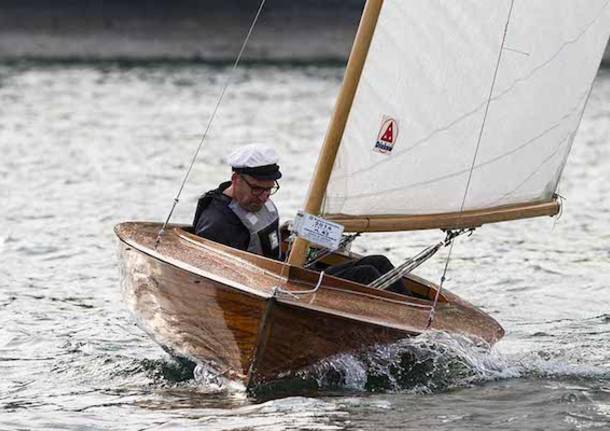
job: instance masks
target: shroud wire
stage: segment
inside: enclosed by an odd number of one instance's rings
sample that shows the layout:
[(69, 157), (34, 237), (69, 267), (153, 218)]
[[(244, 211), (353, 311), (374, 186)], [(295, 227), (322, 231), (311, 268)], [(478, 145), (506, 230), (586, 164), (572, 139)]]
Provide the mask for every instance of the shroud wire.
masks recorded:
[(206, 138), (228, 88), (231, 83), (242, 56), (244, 52), (264, 7), (266, 0), (261, 0), (260, 4), (246, 36), (242, 44), (239, 52), (233, 64), (232, 68), (222, 89), (198, 146), (193, 156), (177, 194), (173, 201), (173, 204), (165, 221), (157, 236), (155, 243), (155, 249), (157, 248), (168, 224), (178, 203), (185, 185), (189, 177), (195, 162)]

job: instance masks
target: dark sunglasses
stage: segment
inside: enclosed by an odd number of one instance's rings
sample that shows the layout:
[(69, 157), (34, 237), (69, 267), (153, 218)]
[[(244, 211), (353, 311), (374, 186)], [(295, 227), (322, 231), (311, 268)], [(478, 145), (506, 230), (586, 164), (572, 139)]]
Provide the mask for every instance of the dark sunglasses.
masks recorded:
[(262, 187), (251, 184), (243, 175), (240, 175), (240, 178), (248, 185), (250, 189), (252, 194), (255, 196), (259, 196), (266, 192), (268, 192), (270, 196), (271, 195), (275, 194), (279, 189), (280, 187), (276, 180), (275, 182), (274, 180), (274, 185), (270, 187)]

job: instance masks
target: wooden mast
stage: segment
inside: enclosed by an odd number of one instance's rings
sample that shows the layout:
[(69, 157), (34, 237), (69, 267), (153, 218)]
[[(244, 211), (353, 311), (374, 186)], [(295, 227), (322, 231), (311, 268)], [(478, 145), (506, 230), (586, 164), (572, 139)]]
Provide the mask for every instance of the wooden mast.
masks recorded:
[[(323, 199), (330, 177), (337, 153), (351, 108), (380, 12), (384, 0), (367, 0), (347, 65), (342, 85), (331, 121), (323, 144), (309, 189), (304, 211), (311, 214), (319, 214)], [(292, 265), (302, 266), (305, 260), (308, 242), (301, 238), (297, 238), (293, 245), (288, 261)]]

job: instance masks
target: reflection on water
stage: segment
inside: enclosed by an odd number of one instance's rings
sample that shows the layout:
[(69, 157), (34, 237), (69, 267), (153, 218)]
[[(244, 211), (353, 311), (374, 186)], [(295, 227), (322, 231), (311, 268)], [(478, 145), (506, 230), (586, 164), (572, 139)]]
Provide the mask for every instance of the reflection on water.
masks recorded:
[[(566, 200), (562, 217), (487, 226), (455, 245), (446, 286), (490, 313), (507, 329), (507, 337), (490, 351), (460, 338), (434, 334), (362, 354), (336, 357), (298, 375), (289, 388), (263, 388), (253, 395), (225, 382), (206, 383), (205, 370), (177, 365), (135, 325), (121, 303), (112, 227), (121, 220), (164, 220), (228, 68), (185, 64), (116, 65), (112, 64), (0, 65), (0, 197), (5, 211), (0, 212), (0, 373), (0, 429), (155, 429), (384, 429), (405, 427), (439, 429), (602, 429), (610, 427), (609, 381), (610, 237), (607, 224), (610, 213), (610, 73), (600, 73), (559, 190)], [(175, 221), (190, 221), (197, 195), (224, 180), (229, 174), (224, 161), (231, 148), (253, 141), (266, 141), (278, 147), (286, 174), (276, 201), (286, 219), (301, 206), (342, 74), (340, 66), (248, 66), (239, 71), (183, 195)], [(387, 254), (395, 263), (443, 236), (437, 232), (367, 235), (354, 245), (355, 251)], [(436, 282), (442, 271), (444, 254), (418, 269), (418, 273)]]

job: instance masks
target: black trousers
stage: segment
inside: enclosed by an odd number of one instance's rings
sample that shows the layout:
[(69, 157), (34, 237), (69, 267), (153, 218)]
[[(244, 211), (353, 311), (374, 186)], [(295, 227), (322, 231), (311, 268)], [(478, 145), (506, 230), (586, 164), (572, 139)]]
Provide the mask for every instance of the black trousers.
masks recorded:
[[(330, 275), (364, 284), (368, 284), (394, 268), (388, 258), (382, 255), (370, 255), (354, 261), (328, 267), (325, 272)], [(390, 285), (386, 290), (398, 293), (407, 294), (411, 294), (403, 285), (402, 280), (398, 280)]]

